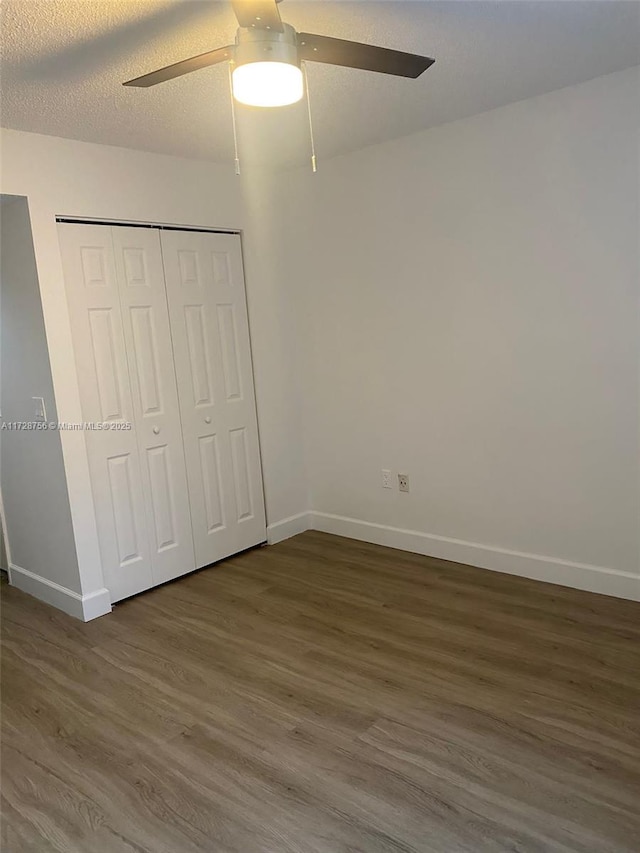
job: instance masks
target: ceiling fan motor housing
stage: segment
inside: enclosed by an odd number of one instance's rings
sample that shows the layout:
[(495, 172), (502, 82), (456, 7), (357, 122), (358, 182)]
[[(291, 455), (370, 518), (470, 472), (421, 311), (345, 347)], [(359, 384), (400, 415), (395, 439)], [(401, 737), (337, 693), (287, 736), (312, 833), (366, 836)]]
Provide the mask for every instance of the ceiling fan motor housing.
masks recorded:
[(292, 26), (283, 23), (283, 32), (254, 28), (242, 28), (238, 30), (236, 37), (236, 43), (233, 60), (234, 67), (257, 62), (281, 62), (299, 67), (298, 50), (296, 32)]

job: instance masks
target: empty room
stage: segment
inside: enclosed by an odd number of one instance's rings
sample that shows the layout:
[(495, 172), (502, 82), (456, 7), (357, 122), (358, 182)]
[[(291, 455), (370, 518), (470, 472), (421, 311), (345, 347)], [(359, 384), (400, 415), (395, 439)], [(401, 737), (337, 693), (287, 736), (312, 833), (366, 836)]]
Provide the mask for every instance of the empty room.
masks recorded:
[(3, 0), (0, 9), (0, 346), (1, 850), (6, 853), (636, 853), (640, 850), (640, 2), (626, 0)]

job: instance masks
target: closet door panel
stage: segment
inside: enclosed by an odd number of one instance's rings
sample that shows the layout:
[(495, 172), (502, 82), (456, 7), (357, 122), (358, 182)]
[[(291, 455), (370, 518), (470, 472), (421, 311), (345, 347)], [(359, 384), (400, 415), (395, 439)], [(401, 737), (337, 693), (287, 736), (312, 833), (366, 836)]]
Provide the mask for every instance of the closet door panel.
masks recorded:
[(181, 425), (159, 233), (156, 229), (114, 227), (112, 231), (123, 318), (123, 329), (129, 366), (134, 414), (136, 421), (148, 526), (154, 584), (162, 583), (194, 569), (195, 563)]
[(161, 238), (184, 438), (197, 567), (206, 565), (266, 540), (265, 518), (246, 302), (239, 236), (196, 232), (162, 231)]
[(111, 231), (108, 227), (61, 223), (58, 229), (81, 398), (83, 422), (107, 427), (102, 429), (84, 429), (89, 463), (103, 569), (113, 602), (148, 588), (153, 582), (151, 558), (147, 535), (143, 480), (136, 438), (135, 417), (128, 370)]

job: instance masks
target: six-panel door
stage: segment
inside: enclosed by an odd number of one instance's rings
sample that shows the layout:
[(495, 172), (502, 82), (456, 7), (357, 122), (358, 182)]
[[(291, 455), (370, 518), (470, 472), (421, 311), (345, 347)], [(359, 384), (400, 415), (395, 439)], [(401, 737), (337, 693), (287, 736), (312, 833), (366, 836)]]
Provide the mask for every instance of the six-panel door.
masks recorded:
[(105, 425), (107, 429), (85, 428), (85, 435), (104, 577), (113, 601), (151, 587), (154, 583), (148, 536), (143, 481), (137, 437), (111, 228), (77, 224), (60, 224), (58, 228), (81, 399), (83, 420), (90, 426)]
[(238, 235), (167, 230), (161, 232), (161, 238), (178, 386), (197, 567), (203, 566), (264, 541), (266, 537), (265, 516), (247, 313), (240, 239)]
[(85, 431), (105, 579), (114, 602), (265, 540), (265, 522), (246, 308), (239, 237), (170, 231), (170, 239), (161, 241), (159, 230), (65, 223), (59, 229), (84, 421), (108, 425), (108, 429)]

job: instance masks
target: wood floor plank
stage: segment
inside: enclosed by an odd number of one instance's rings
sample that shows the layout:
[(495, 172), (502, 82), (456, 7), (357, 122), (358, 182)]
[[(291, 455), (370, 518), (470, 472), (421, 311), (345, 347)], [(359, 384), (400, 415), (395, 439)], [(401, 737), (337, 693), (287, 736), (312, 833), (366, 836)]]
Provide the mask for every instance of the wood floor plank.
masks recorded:
[(84, 625), (4, 584), (2, 588), (2, 853), (503, 853), (639, 853), (640, 839), (640, 605), (310, 531), (273, 547), (256, 549), (117, 605), (111, 615)]

